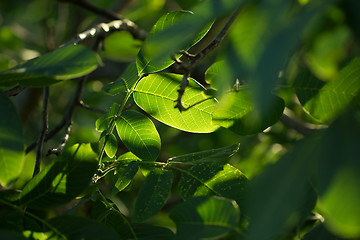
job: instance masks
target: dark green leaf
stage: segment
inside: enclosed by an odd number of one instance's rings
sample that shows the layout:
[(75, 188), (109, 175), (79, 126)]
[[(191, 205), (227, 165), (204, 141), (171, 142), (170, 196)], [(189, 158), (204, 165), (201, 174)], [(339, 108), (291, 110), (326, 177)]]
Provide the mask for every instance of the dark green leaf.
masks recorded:
[(334, 121), (334, 122), (324, 134), (317, 149), (314, 153), (314, 158), (318, 159), (317, 176), (320, 197), (319, 204), (322, 214), (326, 220), (324, 225), (332, 232), (337, 235), (347, 238), (353, 238), (355, 239), (360, 237), (360, 190), (359, 186), (360, 180), (360, 164), (359, 160), (360, 152), (359, 144), (360, 126), (360, 113), (358, 109), (354, 111), (352, 109)]
[[(165, 39), (164, 38), (160, 45), (157, 41), (154, 41), (160, 33), (172, 26), (176, 23), (182, 23), (185, 16), (194, 15), (190, 12), (182, 11), (176, 11), (167, 13), (160, 18), (153, 27), (145, 41), (141, 49), (138, 54), (136, 62), (137, 68), (140, 76), (146, 73), (150, 73), (159, 71), (164, 69), (174, 63), (174, 60), (171, 59), (171, 54), (174, 54), (181, 50), (187, 50), (204, 36), (210, 28), (210, 25), (206, 26), (203, 31), (197, 31), (192, 33), (193, 39), (178, 38), (175, 45), (171, 42)], [(165, 47), (171, 47), (166, 54), (159, 54), (157, 51)], [(187, 26), (192, 30), (192, 26)]]
[(251, 220), (248, 230), (248, 240), (273, 238), (301, 223), (300, 221), (310, 214), (316, 203), (316, 197), (313, 192), (308, 183), (311, 175), (312, 165), (316, 160), (312, 155), (312, 151), (316, 149), (317, 139), (307, 139), (297, 145), (293, 150), (283, 157), (275, 164), (268, 167), (259, 175), (255, 177), (250, 185), (250, 192), (248, 200), (248, 208), (247, 206), (248, 215)]
[(174, 233), (169, 229), (163, 227), (146, 224), (144, 224), (134, 223), (133, 225), (135, 233), (136, 233), (137, 239), (142, 240), (169, 240), (174, 239)]
[(159, 154), (161, 145), (160, 137), (152, 121), (144, 115), (138, 112), (134, 111), (126, 111), (121, 114), (119, 118), (116, 122), (116, 127), (119, 135), (122, 141), (128, 149), (141, 159), (146, 161), (152, 161), (156, 160)]
[(296, 90), (297, 95), (306, 112), (321, 122), (327, 122), (335, 117), (345, 109), (348, 105), (356, 96), (359, 92), (360, 88), (360, 58), (355, 58), (346, 66), (340, 71), (336, 78), (327, 83), (318, 80), (308, 72), (303, 72), (296, 80), (294, 87)]
[[(139, 167), (137, 162), (135, 160), (134, 162), (130, 162), (127, 167), (120, 172), (116, 175), (117, 179), (116, 184), (115, 182), (115, 187), (112, 193), (115, 194), (121, 191), (127, 187), (130, 183), (133, 178), (137, 172)], [(116, 170), (119, 171), (119, 168)]]
[(0, 166), (0, 185), (7, 186), (19, 176), (21, 172), (24, 162), (24, 148), (22, 128), (21, 123), (14, 106), (10, 100), (2, 93), (0, 93)]
[(135, 205), (133, 221), (140, 222), (145, 220), (152, 216), (159, 211), (160, 211), (166, 202), (169, 193), (171, 189), (173, 178), (173, 173), (170, 171), (164, 170), (160, 168), (154, 168), (147, 177), (145, 181), (138, 194)]
[(112, 95), (119, 94), (123, 93), (124, 94), (132, 89), (136, 83), (139, 78), (137, 69), (135, 63), (131, 63), (133, 64), (130, 64), (116, 81), (104, 86), (103, 89), (106, 92)]
[(28, 239), (24, 237), (20, 232), (16, 232), (4, 230), (0, 230), (0, 235), (2, 240), (25, 240)]
[(0, 73), (0, 87), (8, 87), (18, 85), (23, 86), (34, 87), (47, 86), (57, 81), (71, 79), (83, 76), (91, 72), (97, 68), (98, 64), (98, 60), (94, 52), (80, 45), (76, 46), (70, 46), (61, 48), (17, 66), (9, 70)]
[(58, 160), (54, 161), (43, 169), (40, 173), (30, 180), (26, 185), (20, 195), (20, 203), (28, 207), (41, 209), (56, 206), (67, 202), (80, 195), (89, 185), (97, 167), (96, 155), (92, 150), (90, 144), (84, 145), (74, 145), (65, 151)]
[(240, 211), (235, 201), (217, 197), (201, 197), (197, 198), (193, 198), (183, 203), (176, 206), (170, 213), (170, 217), (177, 225), (176, 239), (193, 239), (214, 238), (218, 239), (222, 236), (232, 231), (236, 231), (239, 223)]
[(114, 231), (99, 223), (95, 221), (80, 217), (76, 216), (61, 216), (48, 220), (49, 224), (56, 229), (62, 234), (66, 236), (69, 239), (83, 239), (90, 240), (107, 239), (111, 239), (118, 240), (119, 236)]
[(216, 102), (211, 99), (204, 101), (207, 97), (202, 94), (203, 89), (199, 87), (191, 80), (182, 98), (182, 101), (185, 107), (193, 106), (185, 111), (181, 112), (177, 109), (174, 108), (176, 99), (178, 98), (178, 91), (182, 77), (183, 76), (174, 74), (153, 74), (146, 77), (139, 82), (134, 93), (134, 99), (136, 104), (156, 119), (172, 127), (185, 131), (191, 132), (206, 133), (215, 131), (219, 126), (212, 124), (211, 115)]
[(182, 170), (181, 177), (178, 186), (179, 192), (183, 199), (200, 196), (209, 196), (214, 195), (236, 200), (239, 204), (244, 198), (248, 184), (248, 180), (242, 172), (236, 168), (230, 165), (217, 162), (212, 163), (206, 163), (198, 164), (187, 170)]
[(179, 163), (184, 164), (188, 164), (192, 165), (202, 163), (208, 162), (221, 161), (230, 157), (238, 151), (240, 144), (235, 144), (230, 146), (221, 148), (208, 150), (189, 154), (179, 156), (168, 159), (168, 161), (169, 165)]

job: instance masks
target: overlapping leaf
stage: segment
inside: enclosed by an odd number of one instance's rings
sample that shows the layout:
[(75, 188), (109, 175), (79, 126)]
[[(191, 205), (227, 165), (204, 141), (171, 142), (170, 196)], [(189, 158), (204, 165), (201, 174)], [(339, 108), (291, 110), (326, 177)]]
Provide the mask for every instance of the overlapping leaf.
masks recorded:
[(66, 80), (80, 77), (89, 73), (96, 69), (98, 65), (98, 60), (94, 52), (82, 46), (67, 46), (26, 62), (13, 68), (3, 72), (0, 72), (0, 87), (8, 87), (18, 85), (23, 86), (34, 87), (47, 86), (59, 80)]
[[(157, 72), (169, 66), (175, 61), (171, 59), (171, 55), (175, 55), (178, 51), (183, 50), (187, 50), (193, 45), (199, 41), (209, 30), (211, 25), (206, 24), (202, 26), (203, 30), (198, 31), (198, 25), (195, 31), (193, 27), (195, 24), (182, 26), (182, 28), (186, 28), (189, 33), (194, 38), (178, 38), (176, 42), (165, 39), (164, 38), (160, 45), (155, 39), (165, 30), (174, 25), (175, 23), (182, 24), (185, 17), (193, 15), (191, 12), (181, 11), (176, 11), (167, 13), (160, 18), (153, 27), (138, 54), (136, 62), (139, 74), (140, 75), (147, 73)], [(164, 47), (168, 49), (167, 53), (159, 53), (159, 50), (163, 49)], [(196, 23), (197, 26), (197, 22), (193, 22)]]
[(356, 97), (360, 90), (360, 58), (355, 58), (346, 66), (340, 71), (336, 78), (327, 83), (318, 80), (308, 72), (303, 72), (296, 80), (294, 87), (296, 90), (297, 95), (306, 112), (307, 112), (312, 116), (322, 122), (327, 122), (333, 118), (347, 107), (350, 102)]
[(218, 127), (212, 123), (212, 112), (216, 103), (211, 99), (204, 101), (207, 97), (202, 94), (202, 89), (198, 87), (195, 83), (190, 80), (190, 83), (183, 96), (182, 101), (185, 107), (193, 106), (185, 111), (181, 112), (177, 109), (174, 108), (175, 104), (174, 102), (178, 97), (178, 91), (182, 77), (183, 76), (174, 74), (167, 74), (153, 74), (146, 77), (139, 82), (134, 93), (134, 99), (136, 104), (156, 119), (172, 127), (185, 131), (191, 132), (206, 133), (215, 131)]
[(201, 163), (212, 162), (221, 161), (230, 157), (238, 151), (239, 147), (240, 144), (235, 144), (230, 146), (221, 148), (208, 150), (200, 152), (193, 153), (179, 156), (168, 159), (168, 163), (169, 165), (178, 163), (183, 164), (187, 164), (192, 165)]
[(176, 224), (177, 228), (176, 235), (177, 239), (196, 239), (215, 238), (217, 239), (221, 236), (232, 231), (236, 231), (239, 223), (240, 211), (235, 201), (217, 197), (200, 197), (190, 199), (185, 202), (178, 205), (170, 212), (170, 217)]
[(137, 199), (135, 205), (133, 221), (138, 222), (143, 221), (152, 216), (156, 213), (161, 210), (165, 203), (170, 192), (172, 184), (173, 178), (173, 173), (170, 171), (164, 170), (160, 168), (154, 168), (147, 177), (145, 181), (138, 194)]
[(152, 121), (144, 115), (138, 112), (134, 111), (124, 111), (116, 121), (116, 127), (119, 135), (122, 141), (130, 151), (143, 160), (153, 161), (156, 160), (159, 154), (161, 145), (160, 137)]
[(137, 172), (139, 167), (137, 161), (133, 161), (128, 164), (124, 170), (123, 168), (121, 172), (118, 167), (117, 171), (120, 171), (117, 175), (117, 181), (116, 181), (114, 190), (111, 192), (114, 194), (121, 191), (127, 187), (130, 183), (133, 178)]
[(228, 164), (224, 164), (220, 162), (215, 162), (211, 163), (204, 163), (198, 164), (187, 170), (182, 170), (180, 181), (178, 187), (181, 196), (185, 199), (198, 196), (209, 196), (214, 195), (236, 200), (239, 204), (244, 198), (248, 184), (248, 180), (242, 172), (236, 168)]
[(97, 167), (96, 155), (91, 148), (89, 143), (85, 145), (74, 145), (62, 154), (60, 159), (51, 163), (47, 166), (37, 175), (27, 183), (20, 195), (20, 203), (32, 208), (42, 208), (53, 207), (67, 202), (71, 200), (82, 193), (89, 185)]
[(19, 117), (12, 103), (4, 94), (0, 93), (0, 166), (0, 185), (6, 186), (16, 179), (21, 172), (23, 166), (24, 160), (24, 149), (23, 136), (21, 124)]

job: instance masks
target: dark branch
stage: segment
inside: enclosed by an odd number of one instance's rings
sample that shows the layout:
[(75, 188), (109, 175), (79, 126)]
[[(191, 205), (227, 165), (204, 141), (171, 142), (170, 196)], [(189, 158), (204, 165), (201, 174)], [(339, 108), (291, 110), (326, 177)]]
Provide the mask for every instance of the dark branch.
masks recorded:
[(90, 111), (102, 114), (105, 114), (106, 112), (105, 110), (94, 108), (86, 104), (81, 100), (80, 99), (79, 106), (80, 106), (85, 109)]
[(304, 136), (308, 136), (313, 134), (323, 128), (324, 127), (318, 126), (320, 127), (311, 127), (310, 124), (302, 122), (302, 121), (295, 119), (292, 118), (285, 114), (284, 113), (280, 119), (280, 121), (287, 127), (293, 129)]
[(36, 146), (37, 146), (36, 153), (36, 160), (33, 175), (34, 176), (38, 174), (40, 170), (41, 158), (43, 146), (48, 129), (48, 112), (49, 92), (49, 87), (44, 87), (43, 90), (43, 101), (42, 120), (42, 125), (40, 135), (37, 141)]
[(4, 91), (4, 94), (9, 97), (11, 96), (15, 96), (19, 94), (19, 93), (25, 89), (25, 87), (17, 86), (15, 87), (14, 87), (10, 89)]

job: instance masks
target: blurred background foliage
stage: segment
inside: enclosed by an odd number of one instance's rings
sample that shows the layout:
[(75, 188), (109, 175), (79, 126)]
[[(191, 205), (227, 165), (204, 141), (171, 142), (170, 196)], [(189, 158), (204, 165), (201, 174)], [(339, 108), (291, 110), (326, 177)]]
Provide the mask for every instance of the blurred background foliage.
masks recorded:
[[(304, 31), (293, 30), (294, 37), (301, 39), (301, 45), (296, 46), (288, 65), (281, 73), (276, 91), (278, 95), (284, 99), (286, 106), (286, 113), (314, 128), (322, 127), (321, 123), (304, 112), (291, 87), (300, 71), (306, 67), (319, 79), (325, 82), (333, 78), (339, 73), (339, 69), (350, 59), (360, 53), (359, 39), (360, 35), (360, 0), (340, 0), (329, 6), (323, 11), (323, 16), (316, 16), (304, 27)], [(4, 70), (54, 49), (72, 39), (78, 33), (104, 20), (92, 13), (66, 2), (51, 0), (17, 0), (15, 1), (0, 1), (0, 70)], [(165, 161), (171, 157), (198, 151), (227, 146), (240, 142), (240, 149), (229, 161), (251, 179), (259, 173), (267, 165), (275, 162), (292, 148), (297, 141), (304, 137), (296, 131), (288, 128), (279, 122), (259, 134), (240, 136), (224, 128), (209, 134), (197, 134), (182, 132), (155, 121), (155, 123), (161, 137), (162, 145), (159, 161)], [(280, 24), (287, 20), (287, 16), (282, 16), (276, 19), (280, 22), (266, 22), (266, 16), (263, 11), (272, 12), (264, 6), (260, 9), (256, 5), (249, 4), (240, 15), (232, 27), (225, 42), (196, 68), (194, 75), (200, 82), (204, 80), (204, 72), (214, 60), (225, 58), (231, 62), (231, 47), (234, 47), (241, 52), (244, 65), (252, 68), (262, 50), (263, 34), (271, 30), (271, 24)], [(100, 54), (104, 65), (95, 71), (86, 85), (83, 97), (83, 101), (90, 106), (107, 111), (114, 102), (121, 102), (118, 95), (112, 96), (103, 93), (102, 87), (117, 78), (124, 70), (129, 63), (134, 61), (142, 43), (132, 38), (130, 34), (122, 32), (113, 34), (105, 40), (104, 49)], [(201, 1), (159, 0), (92, 0), (91, 3), (99, 7), (112, 10), (137, 23), (139, 27), (149, 31), (159, 17), (169, 11), (184, 9), (189, 10)], [(26, 145), (34, 142), (40, 130), (41, 104), (41, 89), (28, 88), (13, 99), (23, 123)], [(49, 123), (50, 127), (55, 126), (62, 118), (76, 85), (76, 81), (60, 82), (50, 90)], [(81, 142), (97, 142), (100, 134), (95, 131), (95, 121), (101, 115), (79, 108), (75, 115), (73, 129), (69, 144)], [(128, 191), (140, 188), (135, 182), (121, 193), (114, 200), (124, 214), (131, 209), (136, 191)], [(35, 152), (27, 153), (23, 176), (14, 185), (20, 187), (31, 177), (35, 159)], [(150, 220), (160, 224), (168, 225), (167, 217), (160, 213)], [(298, 7), (314, 0), (288, 1), (293, 5), (290, 9), (296, 12)], [(61, 134), (45, 144), (45, 150), (59, 143)], [(78, 214), (89, 214), (83, 205)], [(144, 177), (138, 174), (139, 184)], [(126, 151), (124, 146), (120, 146), (124, 152)], [(51, 161), (51, 156), (44, 161)], [(277, 58), (275, 53), (271, 58)], [(286, 38), (281, 40), (286, 43)]]

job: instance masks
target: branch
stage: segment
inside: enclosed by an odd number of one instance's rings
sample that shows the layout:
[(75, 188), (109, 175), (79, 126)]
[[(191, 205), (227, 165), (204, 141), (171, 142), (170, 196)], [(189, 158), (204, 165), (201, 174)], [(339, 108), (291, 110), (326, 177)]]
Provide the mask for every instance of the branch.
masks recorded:
[(25, 87), (17, 86), (15, 87), (14, 87), (10, 89), (4, 91), (4, 94), (9, 97), (11, 96), (15, 96), (19, 94), (19, 93), (25, 89)]
[(48, 112), (49, 92), (49, 87), (44, 87), (43, 90), (43, 101), (42, 120), (42, 125), (40, 135), (37, 141), (36, 146), (37, 146), (36, 153), (36, 160), (33, 175), (34, 176), (38, 174), (40, 170), (41, 158), (43, 146), (48, 129)]
[(81, 100), (80, 99), (79, 106), (87, 110), (98, 113), (102, 114), (106, 114), (107, 112), (101, 109), (94, 108), (86, 104)]
[(304, 136), (309, 136), (317, 132), (323, 128), (325, 128), (322, 126), (311, 126), (311, 124), (306, 123), (296, 119), (292, 118), (285, 114), (284, 113), (280, 119), (280, 121), (287, 127), (293, 129)]

